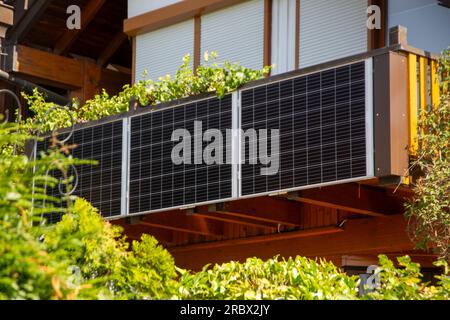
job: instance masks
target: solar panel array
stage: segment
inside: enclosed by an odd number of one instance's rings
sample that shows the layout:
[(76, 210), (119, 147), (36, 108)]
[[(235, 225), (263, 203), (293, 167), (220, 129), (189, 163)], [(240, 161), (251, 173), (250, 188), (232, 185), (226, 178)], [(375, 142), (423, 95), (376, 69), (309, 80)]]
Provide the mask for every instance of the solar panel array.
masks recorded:
[[(252, 196), (297, 189), (329, 183), (364, 178), (370, 175), (371, 165), (367, 152), (371, 129), (366, 127), (370, 108), (366, 105), (368, 88), (366, 69), (366, 60), (348, 65), (243, 89), (240, 94), (228, 95), (221, 99), (214, 97), (172, 106), (150, 109), (136, 115), (127, 115), (122, 119), (77, 129), (67, 144), (78, 145), (71, 153), (76, 158), (97, 160), (99, 165), (82, 165), (77, 168), (79, 179), (74, 195), (85, 198), (101, 211), (103, 217), (116, 217), (126, 214), (133, 215), (235, 199), (240, 196)], [(223, 156), (223, 163), (208, 165), (202, 157), (199, 164), (195, 162), (196, 141), (200, 140), (200, 156), (211, 142), (202, 138), (207, 129), (217, 129), (221, 134), (224, 143), (220, 149)], [(172, 160), (173, 148), (181, 142), (172, 140), (172, 135), (178, 128), (190, 133), (190, 163), (175, 164)], [(267, 145), (267, 155), (279, 158), (279, 169), (276, 174), (264, 175), (261, 170), (270, 166), (261, 162), (261, 145)], [(272, 141), (271, 132), (275, 129), (279, 130), (279, 150), (277, 154), (271, 148)], [(246, 138), (246, 132), (252, 129), (257, 133), (256, 150)], [(230, 135), (231, 129), (243, 129), (240, 140), (232, 140)], [(49, 149), (49, 137), (37, 145), (38, 150)], [(55, 196), (62, 196), (57, 186), (48, 192)], [(53, 222), (60, 219), (60, 214), (54, 213), (47, 218)], [(201, 136), (195, 136), (195, 125), (201, 123)], [(231, 164), (230, 159), (245, 159), (244, 164)], [(266, 129), (268, 134), (264, 141), (261, 129)], [(61, 177), (59, 172), (51, 172), (57, 178)]]
[[(194, 164), (194, 121), (202, 122), (202, 133), (209, 129), (219, 129), (226, 142), (227, 130), (232, 128), (232, 95), (227, 95), (222, 99), (212, 98), (174, 107), (158, 110), (131, 118), (131, 128), (129, 170), (129, 214), (133, 214), (231, 198), (232, 194), (232, 165), (226, 163), (227, 153), (226, 154), (227, 144), (223, 144), (222, 153), (224, 157), (224, 164), (207, 165), (202, 159), (201, 164)], [(191, 164), (174, 164), (171, 157), (173, 147), (180, 142), (172, 141), (172, 133), (178, 129), (187, 129), (191, 136)], [(210, 143), (202, 141), (202, 150)]]
[[(256, 166), (249, 163), (250, 150), (251, 144), (245, 140), (245, 155), (246, 163), (241, 165), (241, 195), (249, 195), (277, 191), (367, 176), (366, 153), (366, 126), (365, 122), (366, 104), (365, 61), (261, 86), (242, 91), (241, 114), (241, 126), (243, 131), (253, 128), (257, 131), (261, 129), (278, 129), (280, 137), (279, 158), (279, 172), (274, 175), (262, 175), (260, 170), (263, 166), (259, 161)], [(268, 133), (267, 145), (270, 155), (271, 139)]]
[[(75, 147), (71, 152), (72, 156), (79, 159), (94, 160), (98, 163), (96, 165), (90, 164), (80, 165), (76, 167), (78, 178), (78, 183), (73, 195), (84, 198), (93, 204), (101, 213), (105, 217), (121, 216), (121, 189), (122, 167), (122, 158), (123, 120), (116, 121), (75, 130), (72, 136), (65, 144), (69, 146), (74, 145)], [(66, 192), (65, 187), (57, 184), (54, 188), (48, 187), (48, 194), (58, 198), (64, 198), (60, 191)], [(51, 137), (47, 137), (42, 141), (37, 141), (37, 150), (38, 152), (50, 149)], [(48, 222), (58, 222), (61, 218), (61, 213), (54, 213), (47, 216)], [(49, 173), (55, 178), (60, 179), (63, 174), (58, 170), (53, 170)], [(74, 169), (69, 169), (69, 175), (75, 176)], [(61, 134), (58, 138), (61, 140), (68, 134)], [(65, 201), (61, 200), (61, 206), (65, 206)]]

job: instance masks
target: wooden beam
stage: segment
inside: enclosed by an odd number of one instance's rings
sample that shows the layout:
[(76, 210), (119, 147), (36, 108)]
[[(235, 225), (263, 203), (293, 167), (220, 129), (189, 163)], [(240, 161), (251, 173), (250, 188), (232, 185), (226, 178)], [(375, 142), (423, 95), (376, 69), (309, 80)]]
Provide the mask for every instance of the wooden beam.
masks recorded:
[(311, 189), (293, 192), (288, 195), (289, 199), (313, 205), (336, 209), (353, 213), (377, 217), (380, 217), (391, 214), (401, 214), (404, 210), (402, 200), (395, 197), (393, 193), (383, 189), (353, 183), (348, 184), (324, 187), (317, 189)]
[(97, 62), (101, 67), (105, 67), (105, 66), (112, 57), (121, 46), (128, 38), (127, 35), (122, 32), (118, 32), (120, 33), (116, 34), (107, 47), (103, 50), (98, 59)]
[(175, 247), (170, 253), (178, 253), (189, 252), (193, 249), (199, 249), (203, 250), (208, 249), (217, 249), (222, 247), (226, 247), (236, 245), (248, 245), (253, 244), (266, 243), (272, 241), (277, 241), (295, 239), (312, 237), (343, 232), (343, 229), (336, 227), (325, 227), (321, 228), (317, 228), (306, 230), (295, 231), (276, 234), (267, 235), (251, 237), (240, 239), (236, 239), (214, 242), (197, 244), (186, 246)]
[(14, 7), (7, 5), (2, 2), (0, 2), (0, 24), (9, 26), (13, 25), (14, 17)]
[(63, 87), (70, 88), (78, 88), (83, 86), (83, 62), (73, 59), (60, 56), (44, 51), (20, 45), (16, 45), (10, 72), (11, 71), (18, 74), (40, 79), (44, 81), (54, 83)]
[(67, 30), (65, 32), (54, 46), (54, 52), (57, 54), (65, 54), (69, 50), (71, 46), (89, 24), (95, 17), (106, 1), (107, 0), (92, 0), (87, 2), (87, 6), (82, 9), (81, 16), (81, 29)]
[[(344, 231), (338, 231), (334, 228), (323, 229), (316, 234), (312, 231), (301, 231), (292, 233), (292, 237), (283, 236), (278, 239), (273, 236), (260, 237), (256, 242), (248, 242), (248, 239), (232, 240), (214, 243), (207, 244), (197, 244), (181, 247), (173, 248), (169, 250), (174, 256), (177, 266), (194, 270), (198, 270), (208, 263), (221, 263), (233, 260), (238, 261), (244, 261), (249, 257), (258, 257), (262, 259), (267, 259), (277, 255), (284, 257), (293, 257), (299, 255), (313, 258), (342, 255), (364, 254), (368, 252), (386, 253), (399, 252), (415, 249), (406, 232), (407, 224), (402, 214), (390, 217), (372, 218), (349, 220), (344, 226)], [(325, 229), (329, 231), (324, 233)]]
[(277, 224), (261, 221), (259, 221), (254, 219), (241, 216), (239, 218), (238, 216), (226, 213), (212, 212), (206, 213), (194, 213), (195, 216), (204, 218), (233, 224), (237, 224), (250, 227), (267, 229), (273, 232), (277, 231)]
[(193, 215), (188, 215), (183, 211), (179, 210), (169, 212), (153, 213), (142, 217), (142, 219), (139, 224), (150, 227), (170, 230), (178, 232), (193, 234), (209, 237), (215, 239), (219, 239), (223, 237), (223, 232), (222, 228), (223, 224), (212, 221)]
[(34, 0), (29, 7), (28, 1), (19, 1), (18, 6), (22, 5), (23, 8), (18, 8), (15, 14), (20, 15), (20, 17), (14, 17), (14, 26), (7, 32), (7, 36), (8, 42), (12, 44), (16, 44), (24, 39), (33, 26), (39, 19), (51, 3), (54, 0)]
[(152, 236), (158, 240), (158, 241), (164, 245), (171, 244), (173, 241), (173, 236), (174, 232), (170, 230), (150, 227), (139, 224), (129, 224), (124, 221), (124, 219), (120, 219), (122, 220), (117, 220), (111, 221), (112, 224), (121, 226), (124, 230), (124, 234), (130, 239), (140, 241), (142, 235), (145, 234)]
[(98, 64), (85, 60), (79, 60), (61, 56), (48, 52), (20, 45), (16, 45), (11, 56), (13, 57), (11, 65), (7, 71), (17, 74), (24, 78), (32, 80), (41, 84), (46, 84), (71, 90), (71, 96), (80, 98), (81, 103), (91, 98), (104, 87), (110, 94), (114, 94), (121, 90), (124, 84), (130, 83), (130, 75), (115, 71), (106, 69), (102, 69)]
[(417, 70), (417, 55), (409, 53), (408, 56), (408, 82), (409, 94), (408, 113), (409, 135), (409, 149), (412, 154), (416, 155), (418, 151), (418, 120), (419, 102), (417, 96), (417, 82), (418, 77)]
[(293, 202), (287, 201), (284, 199), (279, 199), (272, 197), (260, 197), (258, 198), (242, 199), (240, 200), (224, 203), (222, 207), (218, 206), (213, 212), (224, 214), (231, 217), (242, 218), (264, 223), (278, 224), (293, 227), (298, 227), (302, 225), (302, 221), (301, 212), (302, 206)]

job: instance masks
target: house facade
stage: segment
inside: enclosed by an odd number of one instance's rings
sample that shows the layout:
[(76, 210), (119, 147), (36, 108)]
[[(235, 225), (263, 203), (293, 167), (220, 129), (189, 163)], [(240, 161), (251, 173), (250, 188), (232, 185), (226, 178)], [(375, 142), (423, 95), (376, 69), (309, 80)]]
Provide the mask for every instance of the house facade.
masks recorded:
[[(409, 222), (404, 219), (404, 202), (413, 196), (412, 185), (416, 176), (407, 169), (417, 153), (418, 111), (438, 102), (437, 55), (450, 44), (450, 9), (447, 1), (423, 0), (406, 1), (402, 0), (242, 0), (80, 1), (80, 6), (90, 20), (77, 32), (50, 32), (49, 24), (64, 30), (64, 22), (54, 18), (60, 15), (66, 17), (64, 1), (54, 0), (41, 7), (29, 7), (20, 21), (30, 23), (28, 31), (13, 24), (3, 42), (8, 53), (4, 69), (9, 75), (31, 82), (65, 98), (80, 96), (86, 99), (107, 85), (113, 90), (125, 83), (173, 74), (186, 54), (190, 54), (193, 69), (203, 63), (203, 52), (217, 51), (219, 61), (228, 60), (256, 70), (268, 65), (274, 65), (270, 76), (245, 86), (221, 99), (211, 96), (193, 97), (152, 108), (144, 108), (76, 128), (75, 142), (94, 147), (75, 151), (77, 157), (98, 158), (103, 167), (81, 176), (79, 195), (93, 202), (107, 219), (123, 227), (129, 239), (137, 241), (143, 233), (152, 235), (173, 254), (178, 266), (197, 270), (207, 264), (245, 259), (249, 257), (302, 256), (326, 258), (350, 272), (365, 271), (366, 267), (377, 263), (377, 255), (383, 253), (391, 257), (407, 254), (425, 267), (432, 267), (433, 254), (416, 250), (410, 239)], [(174, 146), (171, 135), (175, 129), (185, 129), (195, 136), (196, 122), (202, 122), (204, 129), (217, 129), (225, 136), (228, 129), (279, 130), (279, 170), (273, 175), (259, 174), (264, 165), (238, 161), (212, 166), (196, 163), (174, 165), (169, 157)], [(230, 140), (232, 159), (251, 158), (249, 142), (240, 133)], [(46, 60), (60, 62), (53, 72)]]

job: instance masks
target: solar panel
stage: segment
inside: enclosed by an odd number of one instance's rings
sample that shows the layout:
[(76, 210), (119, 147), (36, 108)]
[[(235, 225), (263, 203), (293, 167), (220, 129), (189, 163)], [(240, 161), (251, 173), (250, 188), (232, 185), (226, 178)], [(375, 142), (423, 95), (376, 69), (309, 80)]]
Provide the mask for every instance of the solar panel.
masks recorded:
[[(228, 160), (231, 156), (227, 150), (231, 143), (230, 139), (226, 139), (228, 132), (233, 127), (233, 102), (232, 95), (227, 95), (223, 99), (209, 98), (172, 107), (157, 109), (147, 113), (131, 117), (130, 122), (129, 192), (129, 214), (135, 214), (187, 206), (195, 204), (207, 203), (233, 198), (233, 165)], [(178, 142), (172, 140), (172, 133), (178, 129), (186, 129), (192, 137), (190, 143), (192, 154), (195, 149), (195, 141), (199, 134), (195, 132), (195, 124), (201, 123), (201, 136), (209, 129), (219, 129), (224, 141), (221, 148), (224, 162), (208, 165), (201, 159), (200, 163), (195, 163), (194, 154), (188, 156), (190, 160), (180, 164), (175, 164), (172, 160), (172, 150)], [(204, 149), (210, 142), (202, 141), (200, 146)]]
[[(240, 142), (244, 144), (243, 154), (245, 161), (241, 166), (241, 195), (244, 196), (296, 189), (341, 181), (347, 181), (364, 178), (373, 174), (371, 155), (370, 119), (371, 115), (370, 81), (370, 60), (368, 60), (259, 86), (243, 90), (241, 94), (241, 127), (244, 132), (252, 128), (258, 132), (262, 129), (270, 130), (279, 129), (279, 172), (272, 175), (261, 175), (261, 168), (266, 167), (259, 161), (253, 165), (249, 160), (255, 147), (247, 140)], [(270, 155), (271, 137), (269, 133), (266, 142)]]
[[(78, 178), (78, 182), (73, 195), (86, 199), (99, 209), (103, 217), (111, 217), (120, 216), (122, 211), (122, 190), (123, 138), (123, 119), (110, 122), (76, 129), (71, 137), (65, 144), (69, 146), (75, 144), (75, 148), (70, 152), (74, 158), (98, 161), (96, 165), (87, 164), (77, 166), (76, 170)], [(38, 141), (36, 148), (37, 152), (49, 150), (51, 137), (47, 137), (42, 141)], [(58, 185), (53, 188), (48, 187), (48, 194), (55, 197), (63, 198), (61, 191), (65, 192), (65, 188)], [(52, 223), (61, 220), (61, 214), (54, 213), (47, 216), (48, 221)], [(59, 170), (54, 170), (49, 173), (55, 178), (60, 179), (62, 174)], [(58, 136), (60, 140), (66, 138), (69, 133), (64, 133)], [(69, 174), (74, 176), (74, 170), (69, 168)], [(64, 200), (61, 200), (61, 206), (64, 206)]]

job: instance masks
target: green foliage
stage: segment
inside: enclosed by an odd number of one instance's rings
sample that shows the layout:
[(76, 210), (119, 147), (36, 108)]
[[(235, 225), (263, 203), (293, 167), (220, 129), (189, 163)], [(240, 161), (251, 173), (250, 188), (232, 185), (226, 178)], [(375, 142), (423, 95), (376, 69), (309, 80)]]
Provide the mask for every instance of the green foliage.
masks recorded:
[[(12, 144), (16, 143), (18, 147), (22, 147), (24, 143), (29, 137), (21, 133), (18, 124), (1, 124), (0, 129), (0, 150), (2, 150), (0, 157), (0, 299), (49, 299), (57, 296), (54, 285), (59, 284), (58, 294), (65, 295), (70, 284), (68, 278), (63, 276), (65, 267), (63, 262), (53, 260), (45, 249), (45, 245), (39, 239), (39, 227), (36, 223), (41, 214), (56, 210), (53, 206), (51, 198), (45, 194), (45, 185), (53, 185), (57, 182), (45, 175), (46, 169), (66, 160), (46, 157), (36, 162), (30, 161), (25, 155), (13, 155), (10, 148)], [(34, 193), (32, 188), (34, 184)]]
[[(73, 213), (64, 215), (62, 221), (51, 227), (45, 233), (45, 242), (49, 254), (58, 261), (68, 261), (69, 266), (76, 266), (80, 272), (79, 282), (93, 286), (95, 289), (93, 297), (90, 291), (86, 291), (89, 298), (140, 299), (153, 299), (170, 298), (175, 290), (175, 281), (176, 273), (173, 259), (169, 253), (159, 245), (155, 239), (147, 235), (143, 236), (140, 242), (134, 240), (130, 248), (123, 235), (120, 227), (112, 225), (104, 220), (97, 210), (86, 201), (78, 198), (75, 203)], [(84, 294), (82, 290), (79, 294)]]
[[(0, 124), (0, 212), (0, 299), (148, 299), (171, 298), (176, 289), (176, 273), (173, 259), (168, 252), (157, 244), (156, 240), (148, 236), (144, 236), (141, 242), (133, 242), (131, 246), (125, 240), (119, 227), (114, 227), (103, 219), (96, 209), (83, 199), (77, 199), (72, 206), (73, 199), (67, 198), (67, 208), (63, 210), (54, 206), (57, 199), (47, 196), (45, 188), (61, 183), (47, 175), (52, 170), (61, 170), (64, 178), (61, 182), (70, 190), (71, 179), (67, 169), (72, 165), (86, 164), (91, 162), (78, 160), (66, 155), (71, 146), (56, 145), (46, 153), (41, 153), (39, 160), (31, 161), (25, 155), (13, 154), (11, 147), (15, 142), (20, 149), (31, 136), (21, 133), (25, 131), (22, 127), (16, 124)], [(42, 215), (59, 211), (66, 212), (61, 222), (50, 226), (46, 225)]]
[(246, 299), (250, 300), (273, 299), (329, 300), (342, 299), (356, 299), (358, 282), (356, 277), (351, 277), (344, 274), (335, 266), (331, 263), (323, 260), (317, 261), (300, 257), (281, 261), (277, 257), (266, 261), (255, 258), (248, 259), (245, 263), (232, 262), (221, 265), (216, 265), (212, 268), (205, 267), (201, 272), (194, 274), (183, 271), (180, 281), (181, 286), (179, 291), (182, 299)]
[[(213, 51), (210, 55), (205, 52), (204, 63), (198, 67), (195, 74), (190, 67), (191, 61), (190, 55), (185, 56), (181, 65), (173, 78), (169, 75), (162, 77), (157, 81), (144, 78), (133, 85), (125, 85), (119, 94), (111, 96), (104, 90), (81, 106), (77, 106), (78, 102), (74, 101), (74, 107), (69, 110), (76, 123), (85, 122), (102, 118), (123, 112), (128, 111), (130, 100), (134, 99), (138, 101), (141, 106), (155, 105), (187, 97), (208, 93), (214, 93), (220, 98), (247, 83), (261, 78), (269, 73), (271, 67), (266, 67), (261, 70), (253, 70), (239, 65), (226, 62), (220, 64), (216, 62), (217, 55)], [(31, 128), (34, 123), (42, 123), (42, 130), (49, 131), (56, 127), (66, 127), (71, 125), (70, 117), (67, 113), (60, 110), (53, 110), (44, 118), (45, 113), (52, 107), (53, 103), (47, 103), (43, 95), (36, 90), (30, 95), (23, 94), (35, 116), (26, 120), (27, 126)]]
[(422, 131), (419, 137), (420, 152), (417, 165), (422, 175), (414, 187), (415, 196), (407, 205), (407, 216), (411, 222), (411, 233), (419, 248), (426, 249), (431, 246), (443, 258), (450, 262), (450, 97), (447, 84), (450, 83), (450, 50), (446, 50), (440, 60), (439, 69), (441, 89), (440, 105), (432, 107), (428, 110), (423, 110), (421, 125)]
[(450, 299), (450, 291), (449, 282), (450, 284), (449, 271), (446, 262), (442, 261), (437, 262), (435, 266), (440, 266), (445, 267), (445, 274), (437, 277), (438, 281), (436, 286), (423, 282), (422, 275), (420, 271), (420, 265), (411, 261), (410, 256), (399, 257), (398, 260), (399, 267), (395, 267), (394, 263), (385, 256), (380, 254), (379, 259), (380, 266), (378, 270), (380, 277), (381, 286), (374, 292), (370, 293), (365, 297), (366, 299), (389, 300), (446, 300)]
[(247, 259), (245, 263), (232, 262), (212, 267), (206, 266), (201, 272), (193, 273), (181, 270), (179, 293), (181, 299), (221, 299), (271, 300), (275, 299), (328, 300), (444, 300), (450, 299), (450, 270), (446, 262), (442, 261), (436, 262), (436, 266), (443, 267), (445, 271), (443, 275), (437, 277), (436, 286), (423, 282), (419, 264), (413, 263), (408, 256), (398, 258), (398, 267), (384, 255), (379, 255), (379, 262), (380, 266), (376, 271), (380, 278), (380, 286), (374, 291), (363, 296), (358, 295), (359, 278), (354, 276), (349, 276), (343, 273), (330, 262), (299, 257), (282, 260), (276, 257), (265, 261), (255, 258)]

